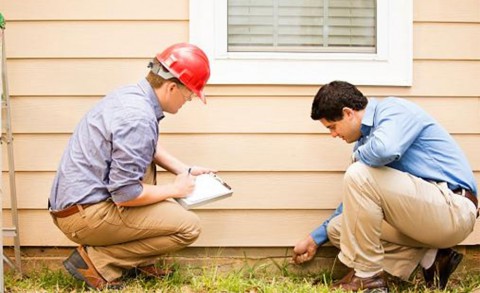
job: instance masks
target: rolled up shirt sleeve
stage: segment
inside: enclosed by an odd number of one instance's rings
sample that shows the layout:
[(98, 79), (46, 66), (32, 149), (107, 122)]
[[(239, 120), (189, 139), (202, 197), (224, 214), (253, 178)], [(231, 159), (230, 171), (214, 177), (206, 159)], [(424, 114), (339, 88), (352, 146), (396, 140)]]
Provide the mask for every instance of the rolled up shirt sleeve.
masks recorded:
[(136, 198), (142, 191), (141, 181), (145, 173), (147, 167), (152, 161), (155, 150), (158, 135), (157, 126), (151, 121), (134, 117), (122, 117), (112, 128), (112, 159), (108, 183), (107, 187), (111, 195), (114, 202), (124, 202)]
[(327, 227), (330, 221), (334, 218), (342, 213), (343, 209), (343, 203), (341, 203), (330, 217), (322, 223), (322, 225), (317, 228), (310, 234), (315, 242), (318, 246), (322, 245), (328, 241), (329, 240), (328, 238)]

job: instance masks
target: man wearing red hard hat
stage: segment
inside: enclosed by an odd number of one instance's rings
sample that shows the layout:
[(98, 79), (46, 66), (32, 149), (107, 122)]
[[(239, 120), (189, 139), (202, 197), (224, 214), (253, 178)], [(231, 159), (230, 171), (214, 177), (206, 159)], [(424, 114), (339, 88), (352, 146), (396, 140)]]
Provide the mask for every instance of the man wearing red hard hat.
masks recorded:
[[(157, 55), (149, 65), (151, 69), (147, 76), (137, 84), (125, 86), (108, 94), (85, 115), (75, 130), (62, 157), (53, 185), (49, 201), (49, 209), (54, 222), (71, 241), (80, 244), (64, 262), (66, 269), (76, 278), (85, 282), (87, 286), (95, 289), (116, 288), (122, 285), (118, 280), (121, 276), (142, 274), (151, 277), (163, 277), (167, 272), (153, 265), (159, 256), (186, 247), (197, 239), (200, 233), (199, 217), (186, 210), (175, 201), (169, 199), (182, 198), (193, 191), (196, 175), (217, 171), (207, 168), (190, 166), (177, 159), (158, 144), (159, 123), (164, 117), (164, 112), (175, 114), (188, 101), (197, 96), (205, 103), (204, 87), (210, 76), (209, 60), (201, 49), (191, 44), (181, 43), (169, 47)], [(155, 185), (156, 164), (177, 176), (170, 184)]]

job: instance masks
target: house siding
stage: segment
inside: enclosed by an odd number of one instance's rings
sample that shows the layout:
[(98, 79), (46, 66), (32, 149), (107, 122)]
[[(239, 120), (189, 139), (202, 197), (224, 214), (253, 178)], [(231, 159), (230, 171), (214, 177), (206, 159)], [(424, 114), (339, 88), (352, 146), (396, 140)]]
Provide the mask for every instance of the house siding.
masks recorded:
[[(144, 0), (134, 1), (38, 1), (30, 0), (16, 1), (0, 0), (0, 10), (7, 20), (6, 39), (13, 128), (21, 245), (53, 247), (74, 245), (53, 224), (46, 207), (51, 183), (65, 145), (79, 119), (106, 93), (121, 85), (136, 82), (146, 74), (148, 61), (158, 51), (172, 43), (189, 41), (188, 1)], [(352, 146), (331, 138), (322, 126), (309, 118), (311, 101), (320, 85), (207, 85), (208, 104), (205, 108), (198, 100), (189, 104), (176, 116), (167, 116), (160, 125), (162, 143), (174, 154), (187, 163), (214, 167), (235, 190), (233, 197), (195, 209), (202, 221), (203, 233), (193, 247), (291, 247), (330, 215), (341, 199), (342, 176), (347, 167)], [(365, 86), (359, 88), (369, 97), (399, 96), (417, 102), (430, 113), (450, 132), (466, 153), (478, 182), (480, 178), (480, 58), (480, 2), (476, 0), (457, 1), (454, 6), (447, 0), (414, 1), (413, 46), (413, 85), (409, 87), (381, 87)], [(3, 145), (2, 183), (5, 227), (10, 223), (7, 154)], [(480, 219), (475, 230), (462, 244), (480, 245)], [(168, 182), (173, 176), (159, 171), (159, 182)]]

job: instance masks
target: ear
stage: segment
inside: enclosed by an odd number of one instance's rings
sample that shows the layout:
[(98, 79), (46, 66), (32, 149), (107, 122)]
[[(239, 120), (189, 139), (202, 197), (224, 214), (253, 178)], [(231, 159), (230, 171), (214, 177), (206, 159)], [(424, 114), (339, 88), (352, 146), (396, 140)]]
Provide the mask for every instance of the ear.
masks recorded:
[(350, 118), (354, 117), (355, 111), (352, 109), (348, 107), (345, 107), (342, 109), (344, 117), (348, 119), (352, 119)]
[(177, 87), (176, 83), (172, 82), (168, 82), (167, 86), (167, 90), (168, 92), (172, 92), (175, 88), (176, 87)]

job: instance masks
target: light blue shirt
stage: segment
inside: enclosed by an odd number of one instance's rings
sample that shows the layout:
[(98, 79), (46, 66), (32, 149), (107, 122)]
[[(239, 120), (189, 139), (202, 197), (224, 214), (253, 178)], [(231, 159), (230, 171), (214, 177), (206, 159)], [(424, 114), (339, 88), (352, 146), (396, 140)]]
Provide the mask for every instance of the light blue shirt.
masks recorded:
[[(361, 129), (362, 135), (354, 147), (354, 155), (356, 159), (369, 166), (376, 167), (387, 166), (408, 173), (425, 180), (439, 182), (446, 182), (451, 190), (462, 188), (470, 190), (473, 194), (477, 195), (477, 185), (471, 168), (464, 154), (458, 145), (445, 129), (438, 124), (432, 117), (417, 105), (404, 99), (390, 97), (380, 101), (373, 99), (369, 99), (362, 121)], [(316, 243), (320, 245), (328, 241), (326, 227), (330, 219), (342, 212), (342, 205), (340, 205), (331, 217), (315, 230), (311, 234)]]
[(123, 87), (107, 95), (92, 109), (82, 118), (70, 139), (62, 158), (54, 180), (49, 201), (53, 210), (60, 210), (77, 203), (84, 204), (101, 202), (111, 198), (115, 202), (123, 202), (136, 198), (142, 191), (141, 181), (148, 165), (152, 162), (158, 138), (158, 123), (164, 116), (156, 95), (146, 79), (142, 79), (138, 84)]

